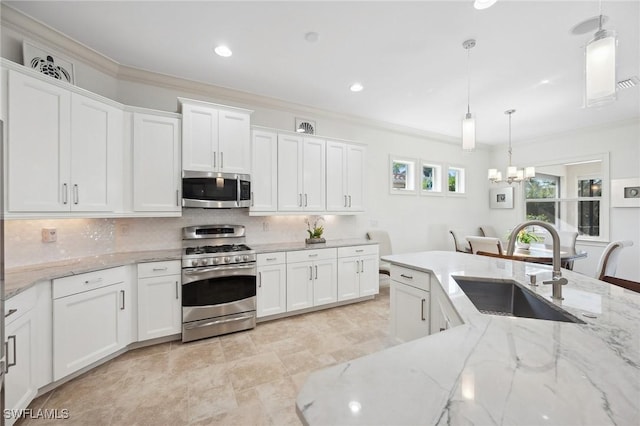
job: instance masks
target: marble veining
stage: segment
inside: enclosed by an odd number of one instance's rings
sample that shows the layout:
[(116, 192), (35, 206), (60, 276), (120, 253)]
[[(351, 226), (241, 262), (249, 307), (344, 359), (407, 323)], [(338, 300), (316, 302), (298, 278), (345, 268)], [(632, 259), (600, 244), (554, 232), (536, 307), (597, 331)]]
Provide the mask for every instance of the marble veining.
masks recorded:
[[(317, 372), (310, 376), (298, 394), (296, 409), (305, 424), (437, 424), (472, 424), (627, 425), (640, 423), (640, 295), (570, 271), (562, 270), (569, 283), (564, 289), (565, 300), (559, 302), (551, 299), (551, 286), (528, 287), (528, 273), (548, 273), (551, 267), (451, 252), (424, 252), (384, 257), (390, 263), (434, 274), (430, 285), (440, 285), (448, 295), (463, 321), (462, 325)], [(581, 324), (480, 314), (452, 277), (460, 275), (517, 281), (540, 296), (586, 322)]]

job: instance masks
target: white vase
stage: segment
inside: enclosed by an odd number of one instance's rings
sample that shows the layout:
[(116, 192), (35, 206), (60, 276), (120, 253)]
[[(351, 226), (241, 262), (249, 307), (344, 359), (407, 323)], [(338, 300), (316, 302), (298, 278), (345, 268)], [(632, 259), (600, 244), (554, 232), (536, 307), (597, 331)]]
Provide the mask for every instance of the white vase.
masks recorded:
[(524, 250), (528, 250), (530, 247), (530, 243), (515, 242), (518, 249)]

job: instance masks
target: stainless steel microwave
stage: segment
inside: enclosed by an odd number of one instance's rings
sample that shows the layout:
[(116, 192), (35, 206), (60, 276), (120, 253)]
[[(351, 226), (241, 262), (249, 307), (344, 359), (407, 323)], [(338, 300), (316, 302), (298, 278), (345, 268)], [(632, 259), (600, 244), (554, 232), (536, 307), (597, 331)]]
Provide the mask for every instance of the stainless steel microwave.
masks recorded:
[(249, 207), (251, 202), (250, 175), (212, 172), (183, 171), (182, 178), (182, 192), (183, 196), (182, 203), (183, 207), (210, 208), (236, 208)]

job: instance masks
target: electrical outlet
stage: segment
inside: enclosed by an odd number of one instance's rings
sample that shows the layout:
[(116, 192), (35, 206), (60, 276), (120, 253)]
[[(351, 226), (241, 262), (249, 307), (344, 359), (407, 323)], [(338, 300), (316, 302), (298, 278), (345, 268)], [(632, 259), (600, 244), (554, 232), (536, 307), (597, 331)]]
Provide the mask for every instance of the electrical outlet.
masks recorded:
[(122, 236), (127, 236), (129, 233), (129, 224), (125, 223), (122, 223), (118, 225), (119, 234)]
[(55, 228), (42, 228), (41, 234), (42, 236), (42, 241), (43, 243), (47, 243), (56, 242), (57, 240), (57, 229)]

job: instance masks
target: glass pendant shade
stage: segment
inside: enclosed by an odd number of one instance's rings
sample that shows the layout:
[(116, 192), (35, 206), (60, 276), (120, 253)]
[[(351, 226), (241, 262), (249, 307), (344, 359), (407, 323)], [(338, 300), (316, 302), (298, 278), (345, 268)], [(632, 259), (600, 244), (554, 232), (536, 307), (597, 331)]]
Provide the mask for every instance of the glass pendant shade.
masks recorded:
[(512, 178), (513, 178), (517, 177), (517, 173), (518, 173), (517, 167), (513, 166), (509, 166), (507, 169), (507, 177)]
[(617, 39), (614, 31), (600, 30), (596, 34), (593, 40), (588, 43), (585, 48), (585, 103), (587, 107), (599, 105), (612, 101), (616, 99), (616, 55)]
[(475, 124), (475, 120), (470, 113), (467, 113), (465, 117), (462, 121), (462, 146), (463, 150), (467, 151), (471, 151), (475, 149), (475, 141), (476, 137)]
[(488, 178), (489, 180), (493, 180), (497, 179), (498, 171), (498, 170), (494, 168), (488, 170)]
[(524, 177), (527, 178), (534, 178), (535, 176), (535, 167), (526, 167), (524, 171)]

